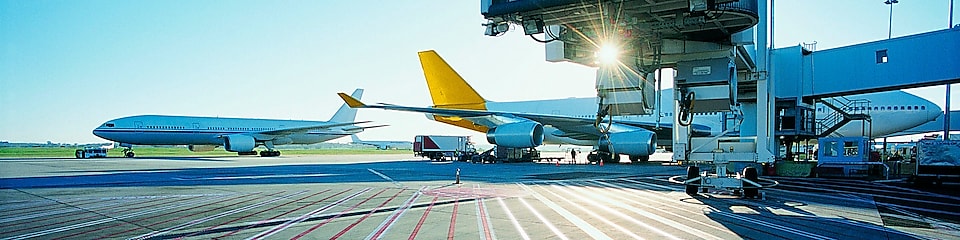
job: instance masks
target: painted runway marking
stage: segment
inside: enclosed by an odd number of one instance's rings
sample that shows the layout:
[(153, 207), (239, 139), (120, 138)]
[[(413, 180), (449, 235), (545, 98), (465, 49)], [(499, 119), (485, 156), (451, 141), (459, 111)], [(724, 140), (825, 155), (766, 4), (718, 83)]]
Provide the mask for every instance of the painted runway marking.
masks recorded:
[[(196, 202), (189, 202), (181, 204), (164, 206), (165, 207), (153, 208), (147, 208), (148, 210), (122, 215), (117, 217), (113, 217), (72, 225), (26, 234), (13, 237), (6, 239), (24, 239), (44, 236), (50, 234), (97, 225), (140, 216), (188, 206), (216, 200), (216, 198), (206, 198)], [(91, 231), (76, 233), (68, 236), (60, 237), (63, 238), (67, 238), (84, 234)]]
[(414, 240), (416, 236), (424, 223), (426, 219), (428, 214), (429, 214), (437, 200), (438, 200), (439, 196), (434, 196), (434, 197), (431, 202), (425, 210), (418, 223), (412, 232), (408, 239), (409, 240)]
[(529, 235), (525, 232), (517, 219), (504, 202), (502, 197), (497, 197), (497, 200), (503, 209), (505, 213), (511, 221), (514, 226), (517, 230), (521, 237), (525, 240), (530, 240), (530, 239)]
[[(259, 199), (255, 197), (248, 199), (242, 201), (233, 203), (226, 205), (215, 206), (214, 208), (203, 211), (197, 212), (182, 216), (169, 218), (165, 220), (153, 223), (145, 226), (137, 225), (137, 228), (133, 228), (123, 231), (111, 234), (106, 236), (102, 236), (101, 238), (108, 238), (122, 234), (140, 230), (143, 229), (152, 229), (151, 227), (166, 223), (180, 220), (186, 218), (219, 210), (236, 205), (245, 203), (251, 201)], [(175, 211), (170, 212), (156, 216), (152, 216), (151, 218), (156, 218), (172, 214), (189, 211), (210, 205), (215, 204), (213, 203), (209, 204), (198, 206), (194, 208), (186, 208)], [(248, 195), (242, 196), (215, 203), (220, 203), (227, 202), (244, 198), (248, 196), (252, 196), (252, 194)], [(279, 192), (267, 195), (267, 196), (271, 196), (283, 193), (284, 191)]]
[(322, 226), (340, 217), (358, 207), (386, 191), (388, 189), (383, 189), (378, 192), (358, 203), (354, 205), (349, 208), (342, 211), (336, 215), (331, 217), (320, 223), (302, 232), (291, 239), (292, 240), (299, 239), (312, 232)]
[[(182, 239), (188, 237), (199, 235), (211, 230), (216, 229), (221, 227), (241, 220), (259, 214), (275, 209), (294, 203), (298, 202), (311, 197), (331, 191), (330, 189), (326, 189), (294, 200), (255, 212), (242, 216), (236, 218), (204, 229), (187, 235), (176, 238), (177, 240)], [(259, 221), (258, 223), (247, 226), (241, 229), (235, 230), (235, 232), (245, 229), (251, 226), (260, 224)], [(308, 206), (313, 204), (310, 204), (301, 206), (301, 208)]]
[(732, 213), (724, 212), (712, 207), (706, 207), (705, 213), (714, 213), (730, 218), (736, 219), (742, 221), (775, 229), (809, 238), (816, 239), (835, 239), (816, 234), (780, 225), (741, 216)]
[(588, 223), (584, 220), (566, 210), (550, 200), (540, 194), (529, 187), (525, 185), (521, 185), (521, 187), (529, 191), (533, 197), (544, 203), (546, 206), (552, 209), (566, 219), (576, 225), (582, 230), (595, 239), (612, 239), (604, 233), (592, 225)]
[(412, 207), (413, 203), (422, 195), (427, 186), (423, 186), (416, 192), (407, 200), (400, 206), (385, 220), (369, 235), (364, 240), (381, 239), (383, 234), (392, 227), (396, 220)]
[[(564, 197), (545, 188), (541, 187), (542, 190), (560, 199), (595, 218), (598, 219), (606, 224), (615, 228), (635, 239), (645, 239), (635, 234), (634, 234), (632, 230), (627, 229), (601, 216), (594, 211), (587, 209), (581, 204), (575, 203)], [(557, 185), (552, 185), (556, 189), (583, 201), (590, 202), (587, 206), (599, 207), (609, 212), (636, 223), (640, 221), (613, 210), (608, 207), (601, 205), (607, 203), (600, 203), (585, 198), (575, 193), (570, 192), (562, 187)]]
[[(459, 206), (459, 202), (460, 194), (457, 194), (454, 199), (452, 213), (450, 223), (448, 230), (448, 234), (447, 239), (450, 240), (454, 239), (455, 228), (456, 224), (457, 214)], [(458, 193), (459, 193), (460, 185), (457, 185)]]
[(360, 223), (368, 218), (375, 213), (380, 209), (398, 196), (407, 189), (402, 189), (394, 195), (389, 198), (379, 205), (370, 210), (370, 211), (359, 219), (342, 230), (330, 238), (332, 239), (339, 239), (344, 234)]
[[(553, 224), (547, 219), (537, 211), (523, 198), (519, 196), (518, 200), (530, 211), (544, 224), (560, 239), (568, 240), (569, 238), (564, 234)], [(522, 186), (522, 184), (517, 183), (517, 185)]]
[(343, 174), (290, 174), (286, 175), (263, 175), (241, 176), (213, 177), (199, 178), (183, 178), (177, 177), (172, 179), (178, 180), (182, 180), (186, 181), (191, 180), (231, 180), (254, 179), (282, 178), (296, 178), (315, 177), (319, 177), (338, 176)]
[(368, 168), (367, 170), (374, 174), (379, 176), (384, 179), (389, 181), (393, 184), (401, 188), (405, 188), (405, 186), (389, 177), (375, 170), (371, 169)]
[(302, 222), (316, 214), (323, 212), (327, 210), (352, 199), (362, 194), (371, 190), (373, 188), (366, 188), (362, 190), (341, 199), (337, 201), (324, 206), (302, 215), (296, 218), (283, 223), (249, 238), (247, 238), (248, 240), (253, 239), (261, 239), (266, 238), (276, 233), (284, 230), (295, 224)]
[[(259, 207), (281, 200), (308, 192), (306, 189), (295, 193), (277, 197), (257, 203), (234, 209), (216, 214), (177, 225), (135, 237), (131, 239), (146, 239), (173, 231), (191, 226), (209, 221), (255, 208)], [(228, 207), (247, 202), (246, 200), (242, 202), (228, 205), (225, 207)], [(192, 215), (185, 216), (180, 218), (190, 217), (197, 214), (190, 214)], [(222, 207), (213, 210), (219, 210), (224, 208)], [(247, 201), (255, 200), (254, 198)], [(206, 213), (205, 211), (200, 213)]]
[[(272, 220), (275, 220), (281, 216), (294, 212), (327, 200), (331, 198), (335, 197), (353, 189), (347, 189), (340, 192), (336, 193), (332, 195), (316, 201), (301, 206), (276, 215), (266, 219), (257, 222), (253, 224), (250, 224), (240, 229), (235, 230), (226, 234), (220, 236), (215, 238), (217, 239), (225, 237), (230, 236), (244, 230), (263, 224)], [(299, 201), (299, 200), (292, 201), (287, 204), (292, 203)], [(326, 192), (330, 190), (326, 190), (322, 192)]]
[(479, 233), (483, 240), (492, 240), (496, 239), (494, 235), (490, 226), (489, 220), (489, 216), (487, 213), (486, 205), (484, 204), (484, 200), (479, 193), (482, 189), (481, 189), (479, 184), (477, 184), (474, 189), (476, 206), (478, 229)]
[[(659, 199), (665, 202), (674, 202), (679, 200), (677, 199), (672, 199), (656, 195), (648, 190), (640, 190), (636, 189), (624, 190), (629, 189), (620, 184), (614, 184), (595, 181), (590, 182), (617, 189), (617, 191), (622, 192), (628, 196), (634, 196), (643, 195)], [(682, 219), (699, 224), (699, 225), (711, 228), (717, 231), (724, 232), (729, 231), (729, 229), (715, 226), (674, 213), (664, 210), (660, 208), (640, 203), (629, 198), (619, 197), (620, 199), (649, 207), (650, 208), (673, 216)], [(668, 204), (666, 206), (673, 209), (694, 214), (702, 214), (700, 211), (692, 211), (672, 205)]]
[[(618, 206), (629, 211), (640, 215), (648, 219), (654, 220), (663, 224), (688, 233), (694, 236), (711, 239), (723, 239), (721, 238), (693, 228), (690, 228), (685, 225), (660, 216), (636, 207), (630, 205), (622, 204)], [(632, 199), (617, 197), (620, 201), (604, 196), (607, 195), (606, 188), (603, 190), (594, 190), (598, 193), (591, 193), (582, 188), (573, 188), (573, 189), (599, 200), (598, 204), (606, 202), (607, 203), (611, 203), (624, 201), (628, 201), (635, 204), (646, 205)], [(656, 228), (645, 223), (641, 223), (641, 225), (665, 237), (672, 239), (681, 239), (662, 230)], [(651, 206), (647, 206), (653, 209), (657, 209)], [(623, 213), (615, 212), (615, 214), (621, 214)], [(601, 205), (601, 208), (606, 207)]]

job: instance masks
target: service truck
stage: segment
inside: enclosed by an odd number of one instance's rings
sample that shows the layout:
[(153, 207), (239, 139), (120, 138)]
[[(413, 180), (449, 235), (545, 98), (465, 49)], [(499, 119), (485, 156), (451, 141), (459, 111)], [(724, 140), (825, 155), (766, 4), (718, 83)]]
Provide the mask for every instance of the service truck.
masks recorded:
[(960, 179), (960, 140), (922, 140), (917, 143), (917, 163), (916, 174), (913, 182), (922, 184), (935, 182), (939, 185), (945, 180), (955, 180)]
[(476, 150), (470, 140), (469, 136), (449, 136), (427, 135), (417, 135), (413, 142), (413, 149), (415, 156), (426, 157), (434, 161), (453, 160), (461, 160), (470, 159), (471, 156), (476, 154)]

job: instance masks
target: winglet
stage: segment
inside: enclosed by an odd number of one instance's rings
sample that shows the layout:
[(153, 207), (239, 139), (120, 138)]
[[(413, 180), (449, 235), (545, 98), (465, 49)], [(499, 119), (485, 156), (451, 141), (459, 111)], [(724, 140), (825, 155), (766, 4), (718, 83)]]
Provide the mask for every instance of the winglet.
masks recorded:
[(367, 105), (352, 97), (351, 96), (344, 93), (338, 93), (338, 94), (350, 108), (362, 108), (367, 107)]

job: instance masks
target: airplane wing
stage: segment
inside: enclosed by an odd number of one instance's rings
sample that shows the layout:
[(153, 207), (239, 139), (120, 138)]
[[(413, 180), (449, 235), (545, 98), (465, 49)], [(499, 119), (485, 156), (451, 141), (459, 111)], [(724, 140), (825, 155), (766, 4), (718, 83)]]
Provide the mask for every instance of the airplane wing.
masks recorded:
[[(454, 116), (464, 118), (491, 116), (498, 116), (512, 118), (521, 118), (541, 123), (542, 125), (554, 127), (562, 131), (559, 136), (577, 139), (597, 139), (601, 134), (594, 125), (596, 119), (558, 115), (510, 112), (433, 108), (400, 106), (389, 104), (385, 104), (367, 105), (352, 97), (343, 93), (337, 93), (350, 107), (357, 108), (376, 108), (392, 110), (427, 113), (443, 116)], [(653, 131), (659, 134), (668, 134), (672, 128), (672, 124), (666, 123), (661, 123), (658, 129), (656, 123), (634, 121), (623, 121), (619, 120), (614, 122), (615, 128), (611, 131), (618, 131), (617, 127), (626, 128), (621, 130), (636, 130), (631, 128), (641, 128)], [(694, 136), (708, 136), (710, 133), (710, 127), (702, 125), (692, 125)]]
[[(372, 121), (359, 121), (361, 122), (356, 122), (334, 123), (317, 125), (300, 127), (295, 127), (282, 129), (270, 130), (258, 132), (254, 132), (253, 134), (274, 135), (286, 135), (298, 133), (305, 133), (309, 131), (324, 130), (328, 130), (332, 128), (346, 126), (371, 122)], [(371, 127), (355, 127), (350, 129), (357, 130), (355, 129), (373, 128)], [(349, 135), (352, 133), (348, 133), (344, 130), (342, 135)], [(380, 127), (385, 125), (379, 126), (372, 126), (375, 127)], [(337, 134), (335, 133), (327, 133), (330, 134)], [(340, 130), (336, 131), (340, 133)]]

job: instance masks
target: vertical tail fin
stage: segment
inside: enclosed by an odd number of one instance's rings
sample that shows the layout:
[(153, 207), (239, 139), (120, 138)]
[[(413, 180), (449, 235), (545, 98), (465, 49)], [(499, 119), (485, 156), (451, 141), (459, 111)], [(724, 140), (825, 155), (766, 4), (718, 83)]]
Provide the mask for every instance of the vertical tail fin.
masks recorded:
[(426, 81), (435, 107), (439, 108), (460, 109), (486, 110), (485, 103), (486, 101), (451, 67), (433, 50), (423, 51), (418, 53)]
[[(356, 117), (357, 109), (349, 107), (346, 103), (341, 106), (337, 112), (330, 118), (329, 122), (340, 122), (344, 123), (349, 122), (354, 122)], [(356, 99), (360, 99), (363, 93), (363, 89), (357, 88), (350, 96)]]

